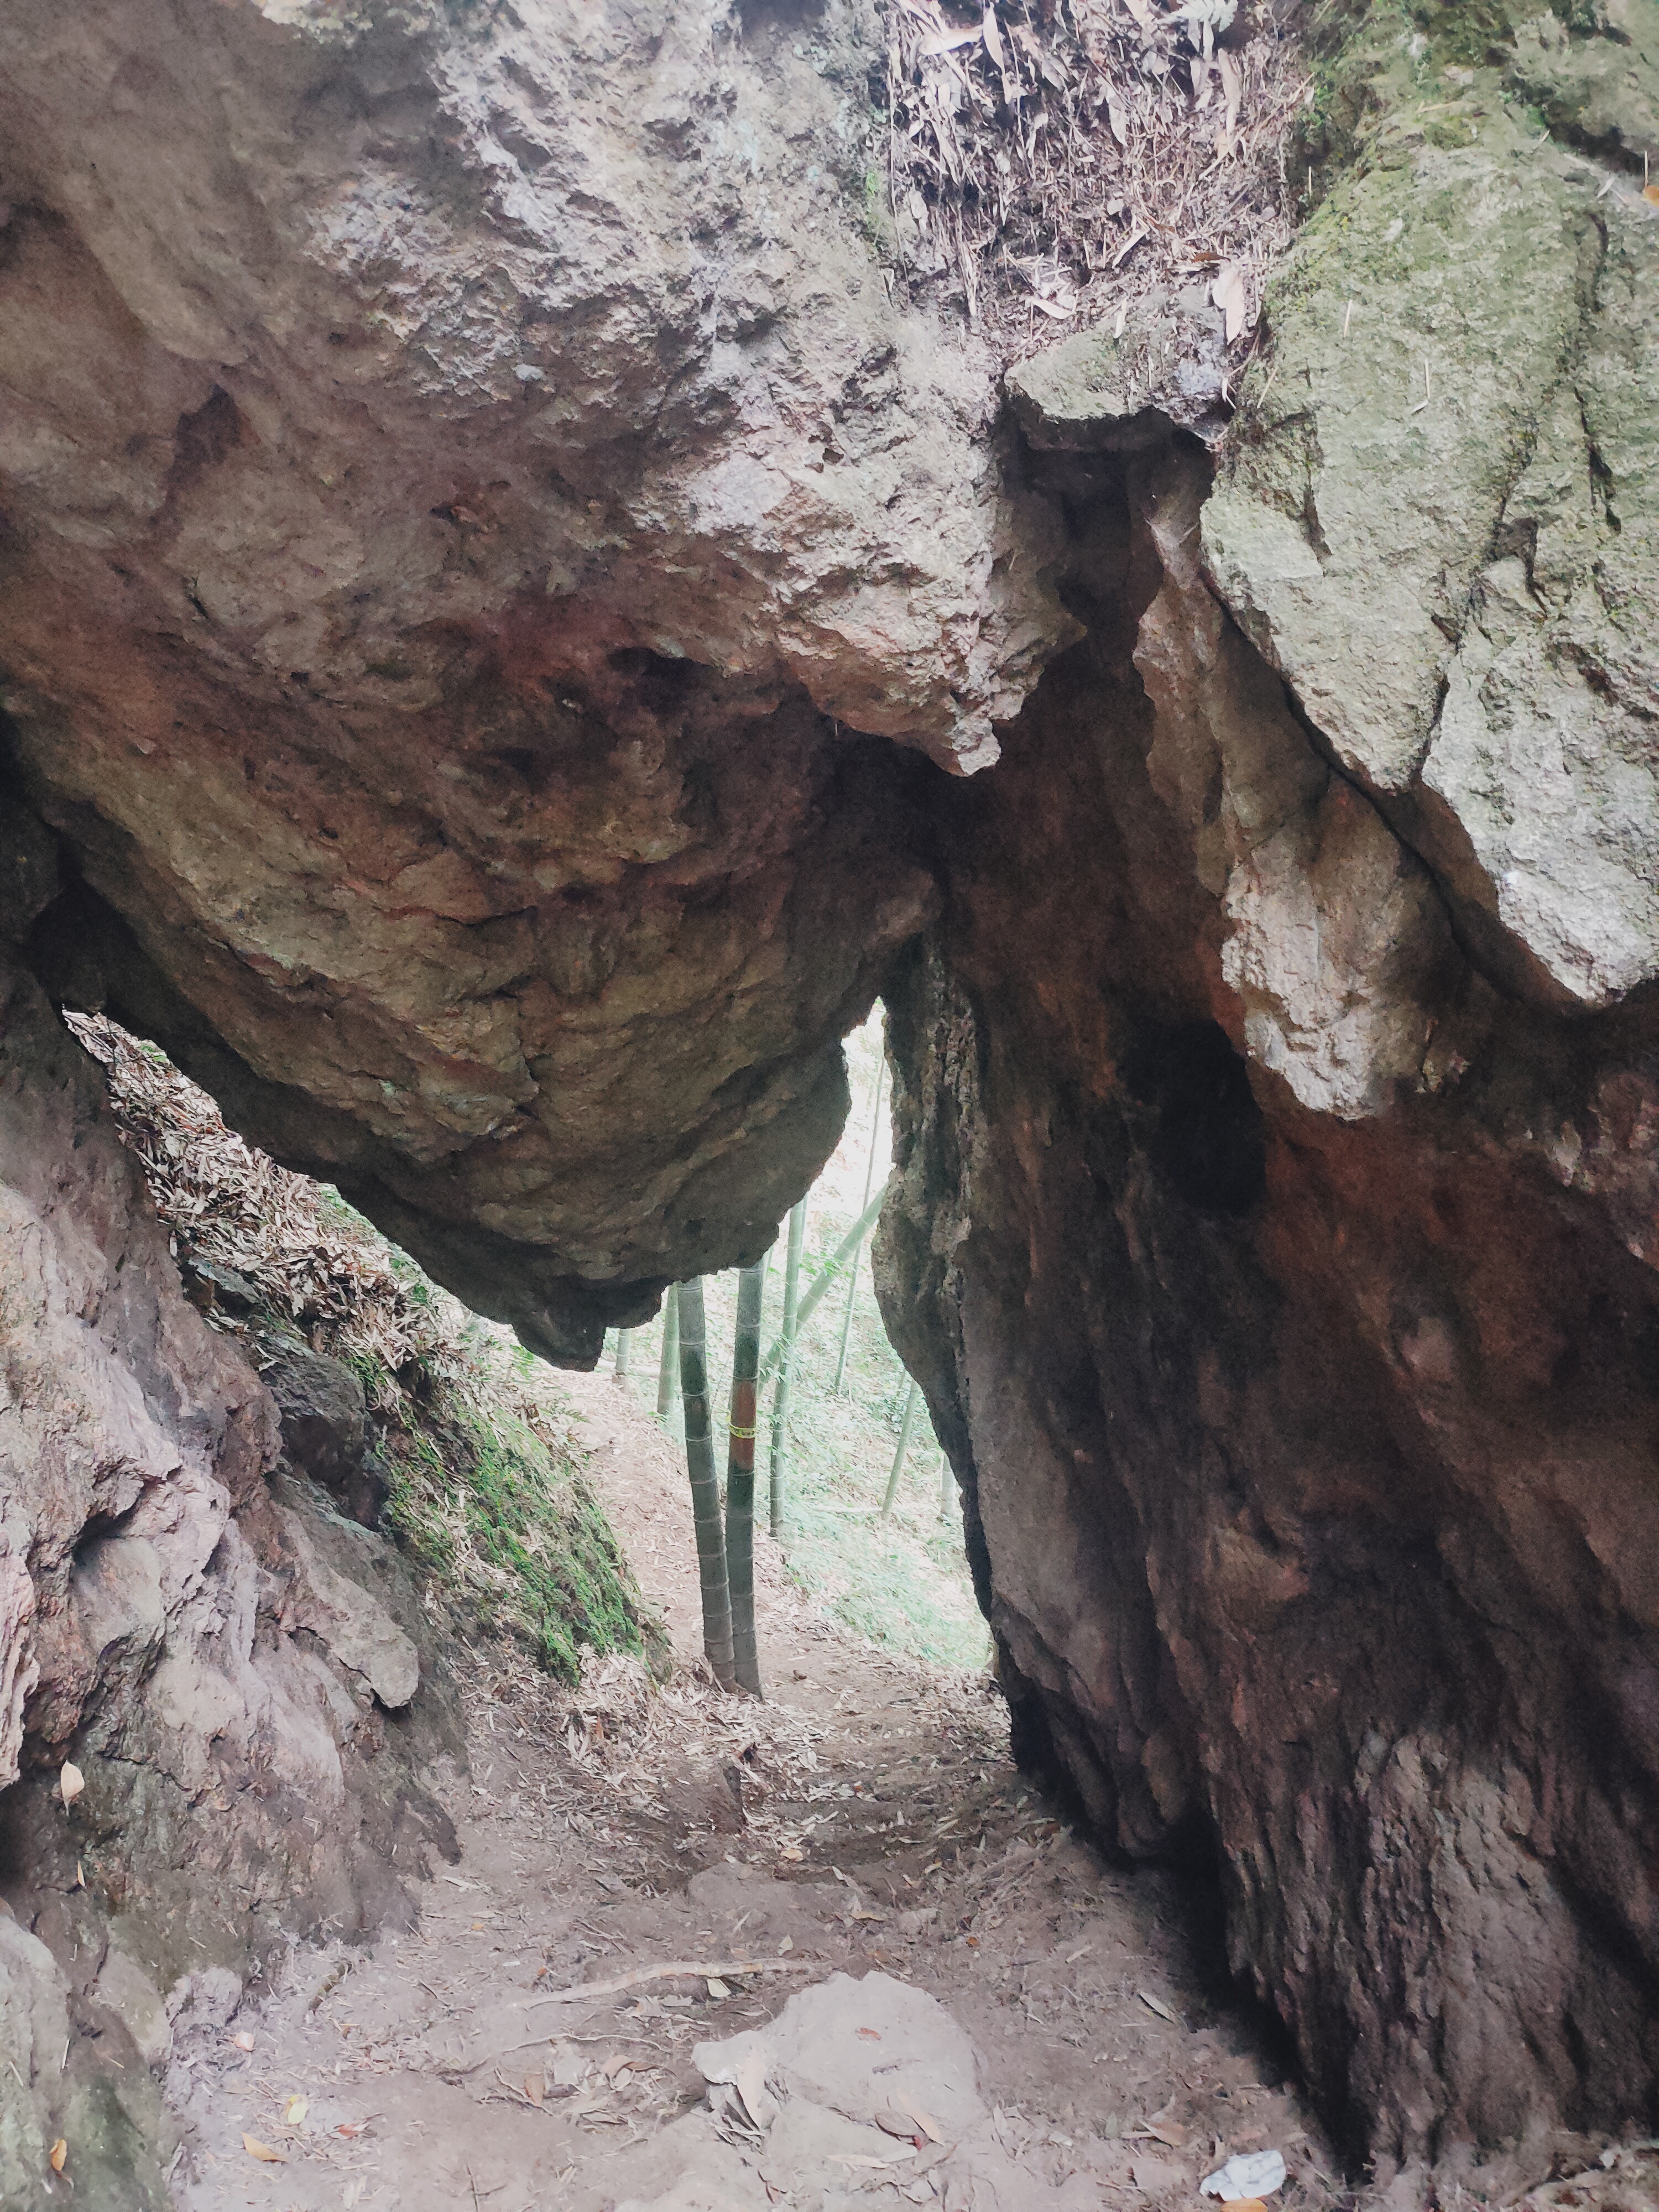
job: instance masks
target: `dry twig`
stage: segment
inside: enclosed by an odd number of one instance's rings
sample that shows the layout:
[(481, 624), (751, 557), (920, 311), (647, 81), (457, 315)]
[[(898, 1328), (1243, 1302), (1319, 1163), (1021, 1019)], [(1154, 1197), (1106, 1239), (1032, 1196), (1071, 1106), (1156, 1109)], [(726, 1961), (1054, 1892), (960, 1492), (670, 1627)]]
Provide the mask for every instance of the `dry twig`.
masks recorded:
[(888, 14), (888, 183), (898, 258), (918, 284), (939, 284), (1012, 360), (1071, 329), (1102, 322), (1140, 295), (1196, 280), (1218, 287), (1232, 344), (1254, 326), (1267, 266), (1289, 242), (1294, 214), (1283, 155), (1294, 112), (1310, 89), (1297, 44), (1271, 8), (1258, 10), (1254, 32), (1236, 46), (1218, 41), (1235, 23), (1229, 0), (1203, 0), (1170, 15), (1142, 0), (890, 0)]
[(523, 2010), (548, 2002), (570, 2002), (615, 1994), (658, 1980), (683, 1978), (707, 1980), (820, 1971), (817, 1960), (670, 1962), (641, 1968), (599, 1982), (575, 1985), (526, 2000)]

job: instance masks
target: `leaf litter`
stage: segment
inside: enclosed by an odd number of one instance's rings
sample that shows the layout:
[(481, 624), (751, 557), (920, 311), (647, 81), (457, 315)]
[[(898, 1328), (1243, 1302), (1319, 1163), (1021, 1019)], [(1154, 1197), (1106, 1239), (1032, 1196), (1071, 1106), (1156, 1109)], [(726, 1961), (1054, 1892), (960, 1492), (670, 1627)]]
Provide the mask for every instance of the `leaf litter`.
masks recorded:
[(1297, 112), (1312, 96), (1294, 0), (1237, 9), (1231, 0), (1201, 0), (1170, 12), (1139, 0), (893, 0), (888, 17), (886, 173), (895, 258), (915, 286), (950, 296), (1012, 362), (1075, 329), (1123, 322), (1152, 296), (1200, 283), (1222, 312), (1230, 348), (1254, 329), (1267, 271), (1290, 243), (1297, 210), (1285, 154)]

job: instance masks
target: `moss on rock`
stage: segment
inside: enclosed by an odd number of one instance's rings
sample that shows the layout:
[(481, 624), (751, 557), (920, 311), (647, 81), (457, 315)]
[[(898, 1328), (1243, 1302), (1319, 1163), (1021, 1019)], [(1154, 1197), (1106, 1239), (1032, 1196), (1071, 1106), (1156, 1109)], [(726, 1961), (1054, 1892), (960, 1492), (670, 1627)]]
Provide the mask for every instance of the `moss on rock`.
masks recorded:
[(403, 1413), (381, 1421), (380, 1448), (391, 1475), (386, 1517), (423, 1570), (484, 1627), (513, 1635), (551, 1674), (573, 1684), (580, 1678), (580, 1650), (642, 1652), (655, 1663), (666, 1648), (662, 1631), (646, 1607), (600, 1505), (582, 1474), (578, 1446), (529, 1411), (489, 1408), (454, 1377), (429, 1377), (424, 1405), (410, 1394)]

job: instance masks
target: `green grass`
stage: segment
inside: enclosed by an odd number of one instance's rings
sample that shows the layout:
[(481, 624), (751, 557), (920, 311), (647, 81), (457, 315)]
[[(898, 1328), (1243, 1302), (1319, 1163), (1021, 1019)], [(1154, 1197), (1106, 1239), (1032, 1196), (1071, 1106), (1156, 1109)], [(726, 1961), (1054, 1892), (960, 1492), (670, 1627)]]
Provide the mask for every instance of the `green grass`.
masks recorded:
[(664, 1650), (662, 1632), (647, 1610), (598, 1501), (580, 1471), (574, 1446), (556, 1441), (516, 1413), (483, 1411), (464, 1388), (440, 1380), (424, 1406), (411, 1404), (407, 1419), (388, 1423), (379, 1442), (392, 1474), (386, 1517), (422, 1568), (441, 1583), (452, 1602), (459, 1600), (482, 1627), (510, 1633), (553, 1675), (573, 1685), (580, 1677), (580, 1650), (642, 1652), (659, 1663)]

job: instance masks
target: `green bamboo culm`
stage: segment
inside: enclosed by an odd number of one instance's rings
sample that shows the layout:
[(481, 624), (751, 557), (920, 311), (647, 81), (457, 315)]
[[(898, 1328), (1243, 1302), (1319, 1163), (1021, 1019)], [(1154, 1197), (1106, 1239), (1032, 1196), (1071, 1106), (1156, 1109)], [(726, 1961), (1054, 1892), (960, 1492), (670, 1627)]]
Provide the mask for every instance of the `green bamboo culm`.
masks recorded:
[(679, 1356), (687, 1459), (699, 1564), (705, 1652), (718, 1684), (726, 1691), (735, 1687), (732, 1615), (720, 1490), (709, 1424), (703, 1288), (700, 1276), (678, 1285)]
[(663, 1314), (663, 1333), (658, 1383), (657, 1418), (671, 1432), (673, 1425), (673, 1409), (679, 1401), (678, 1302), (678, 1285), (670, 1285), (665, 1295)]
[(772, 1414), (769, 1477), (769, 1530), (775, 1540), (781, 1540), (784, 1525), (787, 1436), (790, 1390), (799, 1322), (799, 1278), (807, 1200), (805, 1197), (790, 1212), (784, 1285), (782, 1323), (778, 1346), (778, 1376)]
[(630, 1328), (622, 1328), (617, 1331), (613, 1373), (617, 1380), (626, 1380), (630, 1370), (632, 1342), (635, 1332)]
[(758, 1697), (763, 1694), (758, 1663), (755, 1618), (753, 1548), (755, 1462), (760, 1323), (766, 1264), (764, 1261), (739, 1273), (730, 1405), (726, 1530), (726, 1565), (731, 1607), (734, 1668), (738, 1686)]
[(905, 1402), (899, 1439), (881, 1510), (882, 1519), (890, 1518), (905, 1461), (907, 1456), (921, 1398), (919, 1385), (912, 1379)]
[[(862, 1252), (863, 1217), (850, 1266), (847, 1302), (842, 1323), (836, 1367), (832, 1389), (833, 1395), (841, 1395), (848, 1354), (849, 1340), (857, 1295), (859, 1270)], [(879, 1119), (883, 1085), (886, 1070), (884, 1060), (878, 1065), (872, 1107), (866, 1178), (862, 1203), (862, 1217), (868, 1215), (880, 1122)]]
[[(804, 1297), (799, 1297), (794, 1330), (797, 1336), (828, 1290), (839, 1279), (842, 1268), (876, 1219), (885, 1200), (888, 1186), (884, 1184), (883, 1190), (869, 1201), (860, 1218), (847, 1233), (828, 1262), (815, 1277)], [(760, 1363), (759, 1379), (763, 1383), (776, 1370), (783, 1352), (785, 1339), (781, 1329)]]

